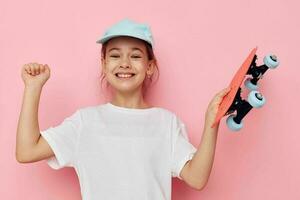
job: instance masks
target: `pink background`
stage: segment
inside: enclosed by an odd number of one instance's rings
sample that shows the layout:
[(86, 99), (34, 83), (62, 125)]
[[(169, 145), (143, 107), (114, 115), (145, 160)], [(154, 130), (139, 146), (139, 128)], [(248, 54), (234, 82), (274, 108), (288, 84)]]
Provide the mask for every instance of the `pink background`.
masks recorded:
[(24, 86), (20, 72), (23, 64), (31, 62), (47, 63), (51, 69), (51, 75), (42, 92), (39, 109), (39, 122), (41, 130), (58, 124), (78, 108), (107, 102), (100, 88), (100, 45), (95, 42), (107, 27), (125, 17), (150, 24), (155, 39), (155, 52), (158, 59), (161, 75), (159, 81), (150, 91), (149, 100), (152, 104), (166, 108), (178, 114), (187, 125), (191, 142), (197, 147), (201, 139), (205, 110), (214, 94), (228, 85), (233, 75), (252, 48), (258, 46), (258, 61), (260, 65), (265, 54), (270, 53), (276, 54), (282, 63), (277, 69), (268, 71), (261, 83), (260, 91), (265, 95), (267, 102), (263, 108), (251, 111), (244, 120), (244, 129), (237, 133), (229, 131), (225, 124), (225, 118), (221, 121), (214, 165), (208, 184), (203, 191), (193, 190), (178, 179), (173, 180), (173, 199), (249, 200), (258, 199), (300, 199), (300, 165), (299, 154), (300, 150), (297, 112), (299, 112), (299, 62), (300, 26), (299, 1), (293, 0), (241, 1), (237, 0), (221, 1), (145, 1), (141, 0), (113, 1), (70, 1), (30, 0), (26, 1), (2, 0), (0, 4), (0, 65), (1, 69), (0, 88), (1, 123), (0, 130), (0, 185), (0, 199), (22, 200), (81, 200), (79, 184), (75, 171), (70, 167), (57, 171), (50, 168), (45, 161), (28, 164), (19, 164), (15, 159), (15, 147), (17, 123), (21, 107)]

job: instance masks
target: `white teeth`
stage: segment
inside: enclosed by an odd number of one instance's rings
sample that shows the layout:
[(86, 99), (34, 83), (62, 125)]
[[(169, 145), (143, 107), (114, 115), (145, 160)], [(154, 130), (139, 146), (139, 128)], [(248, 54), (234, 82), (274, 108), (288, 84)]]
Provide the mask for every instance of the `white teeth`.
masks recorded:
[(119, 74), (118, 72), (117, 76), (123, 78), (128, 78), (134, 76), (131, 74)]

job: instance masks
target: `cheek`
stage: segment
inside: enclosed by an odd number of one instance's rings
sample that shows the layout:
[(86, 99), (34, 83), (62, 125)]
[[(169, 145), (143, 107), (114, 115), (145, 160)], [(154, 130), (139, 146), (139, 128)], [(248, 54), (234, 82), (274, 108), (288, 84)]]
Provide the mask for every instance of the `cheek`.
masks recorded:
[(111, 62), (107, 62), (105, 66), (107, 74), (108, 73), (112, 73), (116, 67), (118, 65), (116, 63), (109, 61)]
[(146, 71), (146, 70), (148, 66), (148, 62), (144, 61), (139, 61), (141, 62), (137, 62), (136, 64), (139, 68), (141, 70)]
[(117, 60), (112, 60), (108, 59), (106, 63), (106, 64), (108, 67), (113, 66), (114, 66), (119, 63), (118, 62)]

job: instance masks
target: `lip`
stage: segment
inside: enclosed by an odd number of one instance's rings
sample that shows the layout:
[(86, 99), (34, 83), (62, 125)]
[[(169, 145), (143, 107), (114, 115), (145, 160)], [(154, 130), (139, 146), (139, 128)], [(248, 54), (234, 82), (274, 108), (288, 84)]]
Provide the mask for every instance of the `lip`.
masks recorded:
[[(119, 72), (115, 74), (115, 76), (116, 78), (121, 80), (125, 80), (133, 78), (136, 74), (132, 73), (133, 74), (135, 74), (133, 76), (129, 77), (118, 77), (117, 74), (122, 72)], [(127, 71), (127, 73), (128, 73), (128, 72)]]
[(133, 72), (116, 72), (115, 75), (119, 73), (124, 74), (134, 74), (135, 76), (135, 73)]

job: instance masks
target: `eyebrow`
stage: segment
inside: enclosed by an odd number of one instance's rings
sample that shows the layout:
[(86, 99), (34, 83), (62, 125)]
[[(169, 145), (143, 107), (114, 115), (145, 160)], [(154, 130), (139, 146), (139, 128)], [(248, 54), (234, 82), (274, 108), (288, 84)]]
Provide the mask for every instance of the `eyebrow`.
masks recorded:
[[(144, 53), (141, 49), (137, 47), (133, 47), (133, 48), (130, 49), (133, 50), (138, 50), (142, 52), (144, 55)], [(108, 52), (112, 51), (113, 50), (120, 50), (120, 48), (117, 48), (116, 47), (109, 49)]]

